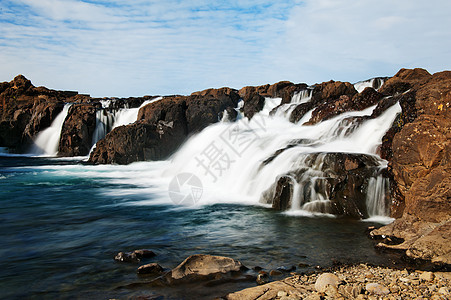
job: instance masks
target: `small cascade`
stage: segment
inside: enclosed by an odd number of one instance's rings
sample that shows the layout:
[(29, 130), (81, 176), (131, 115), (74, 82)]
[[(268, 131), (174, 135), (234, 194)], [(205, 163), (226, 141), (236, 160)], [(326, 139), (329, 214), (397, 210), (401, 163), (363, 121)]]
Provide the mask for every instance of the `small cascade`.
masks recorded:
[(356, 89), (358, 93), (361, 93), (365, 88), (370, 87), (375, 88), (373, 89), (377, 90), (384, 84), (385, 80), (386, 79), (382, 78), (376, 77), (378, 78), (373, 78), (365, 81), (361, 81), (354, 84), (354, 88)]
[(56, 156), (58, 152), (58, 148), (61, 135), (62, 128), (65, 120), (67, 116), (71, 104), (66, 104), (63, 109), (54, 120), (50, 126), (38, 134), (35, 140), (31, 150), (31, 154), (41, 155)]
[(381, 175), (376, 176), (378, 177), (372, 177), (369, 179), (368, 186), (366, 201), (368, 213), (370, 217), (379, 216), (385, 216), (389, 215), (389, 206), (387, 202), (387, 195), (389, 188), (389, 180)]
[(101, 100), (102, 108), (96, 112), (96, 127), (92, 139), (92, 144), (91, 151), (95, 148), (95, 144), (100, 140), (104, 138), (109, 132), (115, 128), (123, 125), (127, 125), (135, 122), (139, 113), (139, 109), (150, 103), (161, 100), (162, 96), (154, 99), (143, 102), (139, 107), (133, 108), (123, 108), (116, 110), (111, 109), (111, 100)]
[(293, 111), (298, 105), (306, 103), (311, 101), (313, 90), (314, 89), (308, 88), (296, 93), (294, 93), (291, 99), (291, 102), (287, 104), (284, 104), (278, 107), (277, 110), (274, 115), (278, 117), (287, 118), (289, 119), (290, 116)]
[(109, 133), (112, 130), (115, 118), (115, 115), (108, 110), (106, 109), (101, 109), (96, 111), (96, 126), (92, 139), (92, 145), (95, 145), (99, 140), (104, 138), (108, 132)]

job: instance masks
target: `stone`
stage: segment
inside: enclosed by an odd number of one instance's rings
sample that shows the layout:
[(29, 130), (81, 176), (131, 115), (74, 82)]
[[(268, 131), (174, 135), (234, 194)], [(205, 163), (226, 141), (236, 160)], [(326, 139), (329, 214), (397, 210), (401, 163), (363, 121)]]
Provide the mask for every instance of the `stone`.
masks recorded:
[(438, 289), (438, 293), (446, 296), (450, 295), (449, 289), (446, 287), (442, 287)]
[(126, 252), (120, 252), (113, 258), (117, 261), (122, 262), (127, 262), (136, 263), (140, 262), (140, 258), (138, 258), (136, 254), (132, 252), (124, 253)]
[(137, 249), (139, 250), (134, 250), (133, 253), (139, 258), (151, 258), (156, 256), (156, 255), (153, 251), (146, 249)]
[(149, 264), (148, 264), (141, 266), (137, 269), (137, 273), (140, 274), (159, 275), (163, 273), (164, 271), (163, 267), (156, 263), (151, 263)]
[(271, 276), (278, 276), (282, 275), (282, 272), (277, 270), (271, 270), (269, 274)]
[(277, 294), (277, 297), (284, 297), (288, 295), (287, 292), (283, 291), (279, 291)]
[(435, 277), (433, 272), (423, 272), (419, 277), (420, 281), (422, 281), (429, 282), (434, 280), (434, 276)]
[(201, 254), (195, 254), (197, 255), (192, 255), (187, 258), (179, 265), (166, 274), (164, 280), (169, 284), (174, 284), (209, 280), (217, 278), (217, 275), (221, 275), (230, 274), (234, 272), (240, 272), (247, 268), (240, 262), (228, 257), (216, 256)]
[(377, 283), (369, 283), (365, 285), (366, 292), (367, 290), (370, 294), (377, 295), (386, 295), (390, 293), (390, 290), (385, 286), (381, 284)]
[(265, 284), (269, 282), (269, 277), (267, 273), (260, 273), (259, 275), (258, 273), (256, 280), (257, 284), (261, 285)]
[(340, 283), (340, 279), (334, 274), (330, 273), (322, 273), (318, 278), (315, 283), (315, 287), (316, 291), (321, 292), (325, 292), (328, 285), (329, 286), (330, 285), (336, 288), (338, 288), (338, 284)]

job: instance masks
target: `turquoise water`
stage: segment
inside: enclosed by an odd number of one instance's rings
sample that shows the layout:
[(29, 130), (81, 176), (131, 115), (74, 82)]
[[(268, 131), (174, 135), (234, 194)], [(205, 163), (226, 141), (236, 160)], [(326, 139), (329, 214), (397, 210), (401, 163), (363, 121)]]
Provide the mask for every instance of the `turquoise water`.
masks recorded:
[[(78, 160), (2, 156), (0, 162), (0, 298), (83, 298), (105, 299), (133, 295), (166, 295), (170, 298), (190, 298), (183, 291), (166, 289), (154, 290), (148, 286), (132, 289), (117, 288), (132, 283), (147, 281), (135, 275), (138, 265), (114, 262), (113, 257), (118, 252), (144, 248), (153, 250), (158, 256), (146, 262), (157, 262), (166, 268), (173, 268), (191, 254), (202, 253), (228, 256), (241, 261), (245, 265), (251, 268), (257, 265), (268, 269), (305, 263), (311, 266), (330, 266), (334, 259), (346, 262), (367, 262), (377, 264), (389, 264), (389, 258), (375, 251), (372, 243), (363, 233), (372, 223), (337, 218), (291, 216), (260, 206), (242, 205), (238, 203), (214, 203), (194, 208), (181, 207), (174, 204), (168, 199), (167, 192), (158, 187), (158, 178), (150, 178), (154, 169), (160, 168), (159, 163), (143, 163), (126, 166), (89, 166)], [(198, 287), (199, 298), (225, 295), (228, 291), (256, 285), (252, 281), (219, 287)], [(299, 272), (309, 270), (297, 268)]]

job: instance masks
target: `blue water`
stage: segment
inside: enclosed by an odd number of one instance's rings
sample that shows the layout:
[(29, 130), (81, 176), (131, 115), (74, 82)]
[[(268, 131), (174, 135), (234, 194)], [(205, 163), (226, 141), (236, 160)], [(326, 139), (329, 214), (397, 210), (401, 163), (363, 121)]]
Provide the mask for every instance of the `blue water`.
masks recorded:
[[(375, 251), (372, 243), (363, 232), (372, 223), (326, 217), (296, 217), (277, 212), (265, 207), (235, 204), (218, 203), (195, 208), (180, 207), (171, 203), (163, 192), (153, 185), (152, 180), (146, 181), (146, 176), (152, 176), (152, 168), (159, 168), (158, 163), (144, 163), (127, 166), (89, 166), (78, 160), (20, 157), (0, 157), (0, 298), (20, 298), (51, 299), (59, 298), (104, 299), (134, 295), (167, 295), (171, 298), (189, 298), (182, 292), (141, 287), (136, 289), (117, 289), (122, 286), (148, 280), (135, 275), (138, 265), (114, 262), (113, 257), (117, 252), (138, 249), (150, 249), (157, 253), (157, 257), (144, 262), (157, 262), (166, 268), (173, 268), (191, 254), (202, 253), (228, 256), (239, 260), (248, 267), (261, 266), (268, 270), (282, 266), (289, 266), (305, 263), (311, 266), (330, 266), (333, 259), (349, 262), (367, 262), (375, 264), (389, 264), (389, 258)], [(255, 286), (255, 282), (250, 281), (222, 287), (199, 287), (199, 297), (212, 298), (240, 288)]]

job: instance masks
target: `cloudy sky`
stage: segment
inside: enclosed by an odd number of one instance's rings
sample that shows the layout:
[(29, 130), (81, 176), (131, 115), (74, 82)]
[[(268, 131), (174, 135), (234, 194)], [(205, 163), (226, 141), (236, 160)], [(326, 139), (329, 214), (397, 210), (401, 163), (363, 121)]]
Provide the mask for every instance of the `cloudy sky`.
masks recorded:
[(94, 96), (135, 96), (165, 94), (185, 94), (211, 87), (257, 85), (285, 80), (312, 84), (332, 79), (353, 82), (377, 76), (392, 76), (402, 67), (424, 67), (432, 73), (451, 68), (451, 0), (353, 0), (287, 0), (283, 1), (249, 0), (216, 1), (212, 0), (83, 0), (0, 0), (0, 81), (9, 81), (18, 74), (24, 74), (36, 85), (43, 85), (53, 89), (74, 90)]

